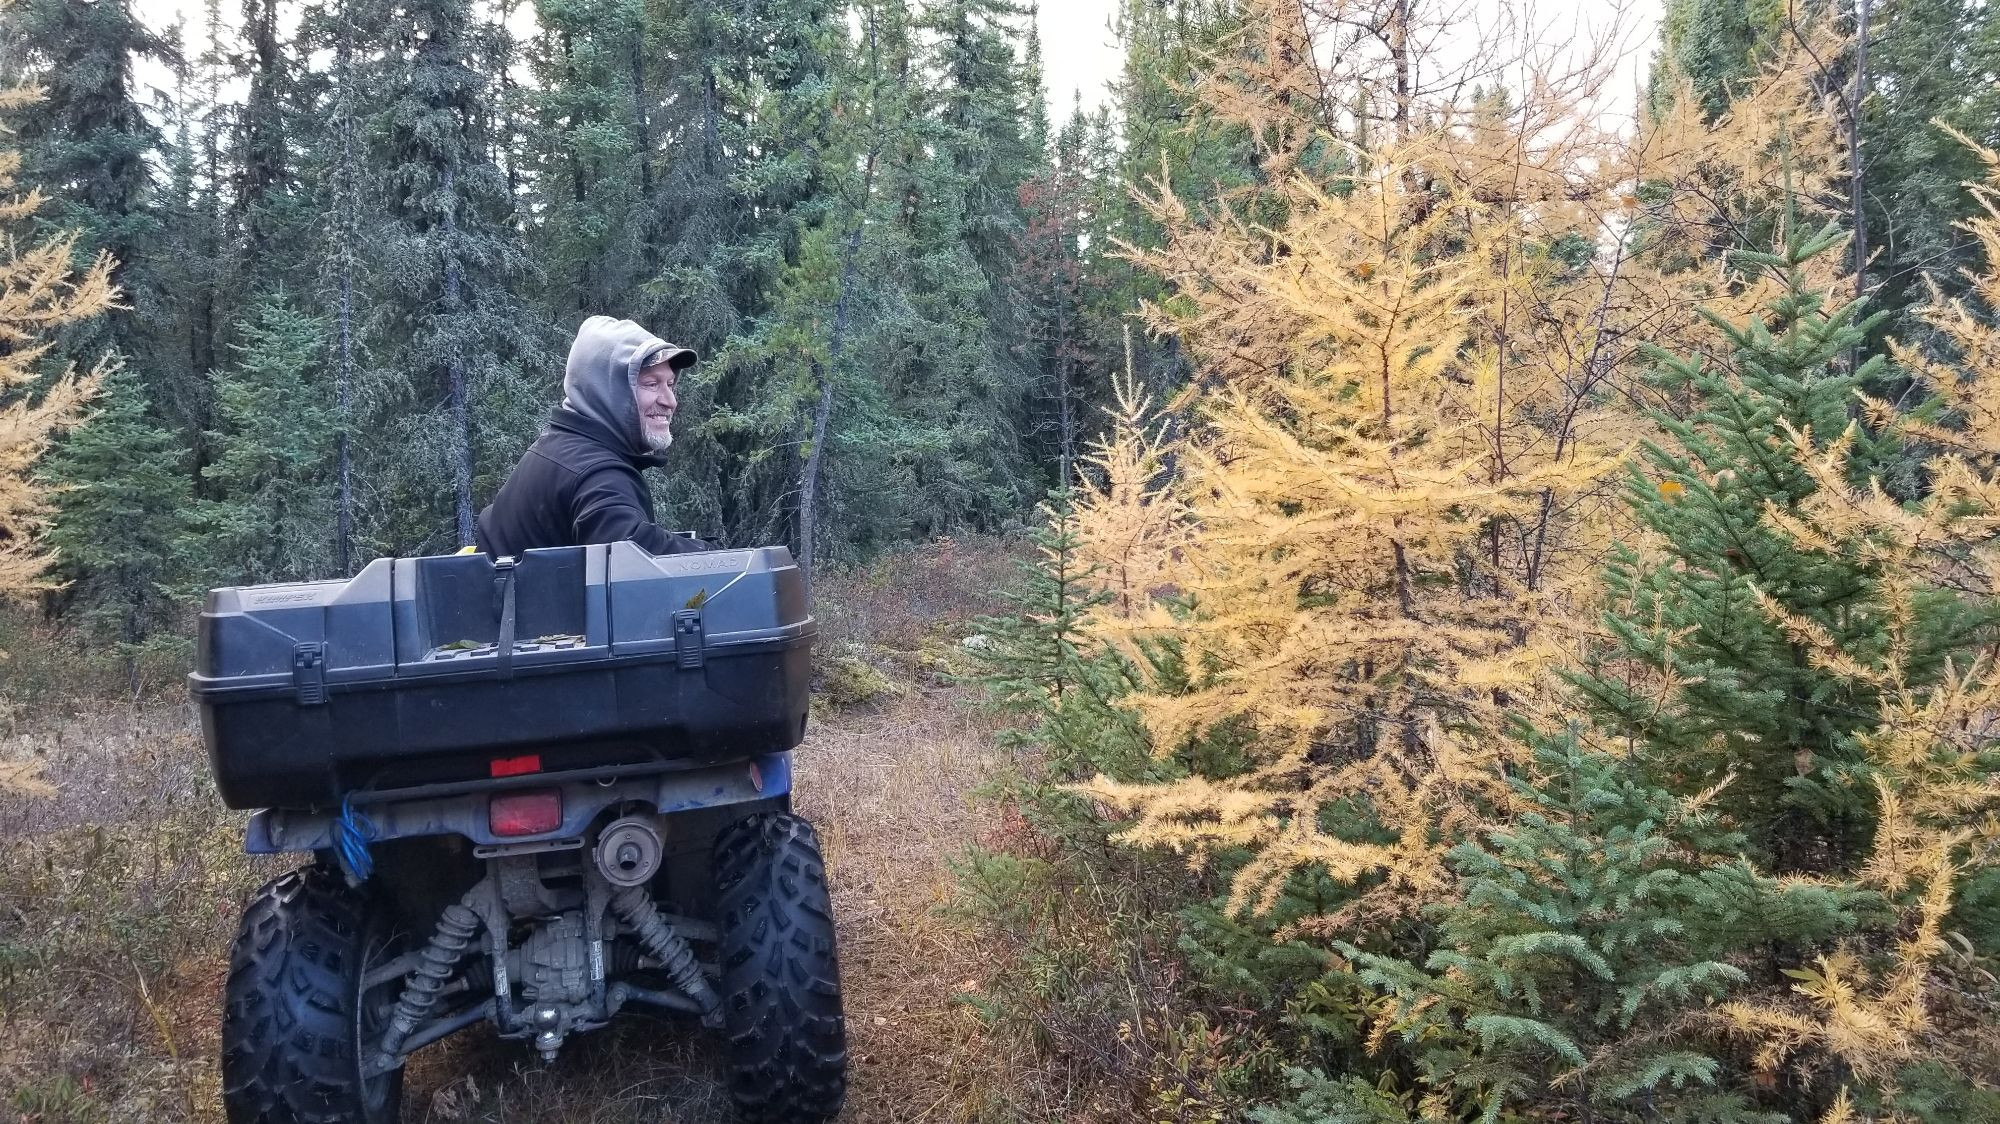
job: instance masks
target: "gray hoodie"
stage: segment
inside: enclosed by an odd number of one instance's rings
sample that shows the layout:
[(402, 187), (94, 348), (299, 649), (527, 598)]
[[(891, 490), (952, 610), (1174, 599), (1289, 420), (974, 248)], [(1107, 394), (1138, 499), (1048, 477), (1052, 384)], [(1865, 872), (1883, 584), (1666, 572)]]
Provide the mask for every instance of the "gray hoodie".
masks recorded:
[(516, 555), (528, 549), (630, 540), (657, 554), (709, 549), (708, 544), (667, 532), (654, 523), (653, 500), (642, 471), (664, 460), (645, 443), (632, 387), (645, 360), (665, 351), (667, 361), (682, 369), (696, 360), (693, 351), (668, 345), (631, 322), (598, 316), (584, 322), (571, 349), (564, 379), (565, 399), (476, 522), (476, 545), (491, 555)]
[(563, 407), (600, 424), (623, 443), (617, 451), (638, 460), (651, 463), (658, 458), (646, 441), (634, 396), (639, 369), (661, 352), (677, 372), (691, 366), (697, 359), (694, 351), (670, 345), (633, 322), (600, 315), (587, 318), (580, 327), (569, 352), (565, 370)]

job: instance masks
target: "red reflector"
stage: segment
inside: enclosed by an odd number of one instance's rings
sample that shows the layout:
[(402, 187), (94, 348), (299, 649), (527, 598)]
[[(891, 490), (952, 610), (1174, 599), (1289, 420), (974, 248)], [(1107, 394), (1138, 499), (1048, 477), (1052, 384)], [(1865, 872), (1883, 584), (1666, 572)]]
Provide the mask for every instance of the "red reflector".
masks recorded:
[(489, 826), (495, 836), (520, 836), (538, 834), (556, 830), (562, 824), (562, 803), (560, 790), (547, 789), (493, 796), (489, 804)]
[(507, 758), (495, 758), (490, 761), (490, 777), (499, 778), (538, 773), (543, 769), (538, 753)]

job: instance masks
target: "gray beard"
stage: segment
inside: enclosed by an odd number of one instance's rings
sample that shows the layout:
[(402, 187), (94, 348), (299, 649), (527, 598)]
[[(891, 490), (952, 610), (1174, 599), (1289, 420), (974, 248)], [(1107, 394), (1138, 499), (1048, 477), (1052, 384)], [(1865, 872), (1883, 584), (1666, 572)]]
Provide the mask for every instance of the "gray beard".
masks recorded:
[(673, 436), (670, 429), (657, 436), (642, 427), (642, 434), (648, 447), (655, 453), (665, 453), (673, 442)]

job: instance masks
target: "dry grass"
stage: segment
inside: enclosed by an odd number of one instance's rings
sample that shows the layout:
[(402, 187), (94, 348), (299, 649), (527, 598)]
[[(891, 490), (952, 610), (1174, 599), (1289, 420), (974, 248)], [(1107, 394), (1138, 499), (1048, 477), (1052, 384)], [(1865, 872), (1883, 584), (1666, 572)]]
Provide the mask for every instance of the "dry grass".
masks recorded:
[(823, 641), (835, 645), (861, 643), (908, 653), (917, 652), (943, 632), (959, 631), (973, 616), (1000, 611), (1002, 604), (993, 591), (1014, 584), (1019, 574), (1015, 562), (1027, 556), (1022, 546), (991, 538), (947, 539), (894, 549), (866, 566), (831, 572), (817, 579), (814, 601)]
[[(221, 980), (241, 899), (278, 867), (239, 854), (241, 819), (214, 798), (192, 709), (181, 703), (62, 702), (59, 677), (0, 721), (0, 761), (37, 758), (55, 796), (0, 795), (0, 1121), (220, 1121), (217, 1067)], [(903, 678), (905, 690), (875, 706), (821, 714), (798, 758), (798, 805), (821, 828), (834, 887), (854, 1064), (846, 1122), (972, 1120), (980, 1105), (1012, 1102), (1004, 1087), (1021, 1077), (1015, 1052), (993, 1049), (971, 1009), (954, 997), (987, 979), (985, 950), (942, 909), (956, 889), (949, 861), (994, 825), (969, 795), (988, 769), (992, 732), (961, 690)], [(471, 1031), (422, 1054), (411, 1064), (404, 1120), (626, 1124), (728, 1120), (713, 1039), (688, 1025), (639, 1017), (571, 1042), (553, 1066), (543, 1066), (528, 1049)], [(995, 608), (990, 587), (1006, 575), (1006, 552), (991, 543), (946, 543), (901, 554), (887, 565), (826, 578), (817, 593), (833, 639), (887, 653), (892, 674), (921, 655), (944, 660), (966, 617)]]
[(0, 743), (0, 760), (36, 757), (56, 794), (48, 797), (0, 796), (0, 1089), (9, 1091), (0, 1104), (36, 1121), (216, 1119), (219, 995), (224, 959), (243, 894), (273, 870), (240, 854), (240, 818), (223, 810), (210, 789), (199, 738), (186, 707), (151, 705), (84, 709), (32, 726), (17, 718)]
[(952, 998), (958, 993), (980, 989), (986, 958), (967, 932), (947, 924), (943, 908), (955, 895), (956, 882), (945, 861), (960, 854), (991, 817), (969, 794), (986, 769), (991, 732), (944, 691), (924, 691), (904, 698), (880, 713), (829, 728), (801, 763), (802, 810), (823, 826), (836, 895), (854, 1060), (854, 1122), (962, 1120), (961, 1106), (978, 1102), (980, 1089), (998, 1079), (972, 1011)]

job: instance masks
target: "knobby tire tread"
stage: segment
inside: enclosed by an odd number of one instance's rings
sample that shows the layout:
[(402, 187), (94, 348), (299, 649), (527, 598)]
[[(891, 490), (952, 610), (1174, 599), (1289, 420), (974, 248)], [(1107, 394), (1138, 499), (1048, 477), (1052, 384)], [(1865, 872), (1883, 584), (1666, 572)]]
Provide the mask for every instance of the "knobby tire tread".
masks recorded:
[(719, 897), (721, 983), (731, 1096), (744, 1119), (759, 1124), (807, 1124), (834, 1118), (846, 1094), (847, 1046), (830, 899), (818, 839), (809, 822), (784, 812), (751, 816), (721, 833), (714, 847), (714, 868)]
[(371, 931), (367, 900), (329, 870), (316, 866), (282, 875), (263, 886), (248, 903), (231, 954), (222, 1031), (224, 1100), (229, 1124), (390, 1124), (397, 1119), (402, 1070), (388, 1074), (386, 1104), (369, 1111), (355, 1049), (357, 987)]

